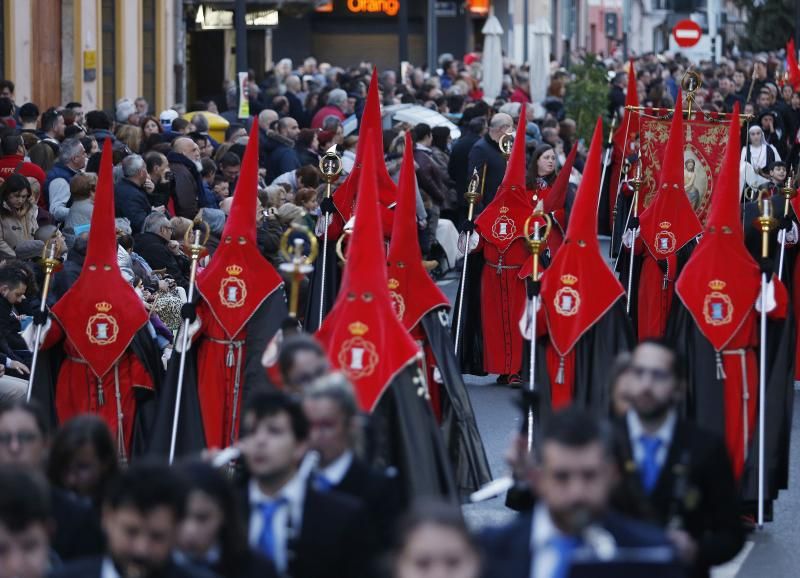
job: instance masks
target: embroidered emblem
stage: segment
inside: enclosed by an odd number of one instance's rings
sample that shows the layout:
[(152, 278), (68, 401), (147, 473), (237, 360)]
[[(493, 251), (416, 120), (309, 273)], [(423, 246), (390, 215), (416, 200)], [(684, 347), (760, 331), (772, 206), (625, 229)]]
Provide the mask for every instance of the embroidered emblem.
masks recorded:
[(673, 252), (676, 246), (677, 241), (675, 235), (668, 230), (671, 226), (671, 223), (664, 221), (659, 224), (659, 226), (662, 230), (657, 233), (655, 237), (655, 242), (654, 244), (656, 252), (663, 254), (669, 254)]
[(440, 322), (442, 326), (447, 327), (448, 327), (449, 323), (449, 318), (447, 310), (444, 308), (440, 308), (437, 313)]
[(492, 227), (492, 236), (501, 241), (509, 240), (514, 238), (517, 230), (514, 220), (506, 216), (509, 209), (503, 205), (500, 209), (501, 215), (497, 218)]
[(220, 300), (223, 306), (230, 308), (237, 308), (244, 305), (247, 294), (246, 282), (238, 277), (241, 273), (243, 268), (237, 265), (230, 265), (225, 269), (229, 276), (223, 279), (220, 285), (219, 294)]
[(114, 317), (108, 314), (112, 307), (111, 303), (103, 302), (95, 303), (95, 308), (99, 312), (89, 318), (87, 325), (86, 332), (90, 342), (97, 345), (107, 345), (115, 342), (119, 332), (119, 327)]
[(337, 357), (338, 362), (342, 370), (353, 380), (357, 380), (372, 374), (379, 363), (379, 356), (373, 343), (363, 337), (369, 330), (367, 325), (357, 321), (349, 325), (348, 329), (353, 336), (343, 343)]
[(704, 297), (703, 312), (706, 323), (713, 326), (718, 326), (725, 325), (731, 322), (734, 308), (731, 300), (729, 296), (721, 291), (726, 287), (725, 281), (717, 280), (713, 280), (708, 283), (711, 292)]
[(565, 285), (555, 293), (554, 303), (557, 313), (564, 316), (572, 316), (576, 315), (579, 309), (581, 301), (581, 295), (574, 289), (570, 286), (577, 284), (578, 279), (575, 275), (567, 274), (561, 276), (560, 280)]

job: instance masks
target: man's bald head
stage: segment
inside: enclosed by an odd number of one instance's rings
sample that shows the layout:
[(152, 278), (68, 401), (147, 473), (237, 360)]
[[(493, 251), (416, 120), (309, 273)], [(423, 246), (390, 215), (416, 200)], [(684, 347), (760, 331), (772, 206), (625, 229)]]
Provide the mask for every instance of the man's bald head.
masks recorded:
[(269, 130), (271, 125), (279, 119), (278, 114), (275, 110), (269, 109), (263, 109), (259, 114), (258, 118), (258, 122), (259, 128), (265, 131)]
[(172, 150), (177, 153), (182, 154), (193, 161), (200, 161), (200, 154), (198, 145), (191, 138), (185, 137), (179, 137), (173, 141)]
[(489, 133), (491, 139), (498, 142), (502, 135), (513, 129), (513, 121), (511, 116), (505, 113), (497, 113), (491, 119), (489, 127)]

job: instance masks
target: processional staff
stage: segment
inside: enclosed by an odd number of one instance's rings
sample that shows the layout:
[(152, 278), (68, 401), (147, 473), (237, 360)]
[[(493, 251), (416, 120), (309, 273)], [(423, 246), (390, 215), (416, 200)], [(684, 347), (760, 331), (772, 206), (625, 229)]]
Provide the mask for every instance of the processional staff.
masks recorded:
[[(793, 175), (790, 174), (787, 178), (784, 186), (781, 190), (784, 197), (784, 201), (783, 222), (788, 218), (792, 199), (797, 195), (797, 191), (792, 185)], [(782, 281), (782, 277), (785, 255), (785, 248), (787, 231), (782, 221), (781, 226), (781, 230), (779, 234), (780, 240), (780, 251), (778, 271), (778, 279)]]
[(632, 186), (634, 190), (632, 212), (633, 210), (633, 216), (630, 223), (632, 233), (631, 238), (629, 267), (628, 272), (626, 313), (630, 313), (633, 277), (634, 255), (635, 243), (639, 233), (639, 225), (638, 210), (640, 189), (642, 185), (641, 172), (641, 161), (637, 166), (636, 176), (632, 182)]
[[(332, 145), (321, 158), (319, 162), (319, 167), (326, 184), (326, 190), (323, 204), (327, 205), (331, 204), (332, 184), (337, 180), (343, 169), (342, 161), (336, 152), (336, 145)], [(328, 245), (328, 229), (330, 222), (331, 208), (326, 206), (322, 213), (323, 223), (323, 239), (322, 262), (320, 268), (320, 302), (318, 327), (322, 325), (324, 313), (327, 253)]]
[[(462, 323), (463, 305), (469, 251), (472, 235), (474, 231), (474, 225), (473, 221), (475, 204), (482, 196), (483, 185), (485, 182), (486, 164), (483, 168), (483, 178), (479, 177), (476, 168), (469, 182), (467, 190), (464, 196), (467, 201), (468, 205), (466, 240), (461, 276), (461, 282), (459, 292), (458, 308), (456, 316), (455, 349), (456, 357), (459, 349)], [(478, 190), (480, 181), (481, 191)]]
[[(316, 258), (318, 251), (317, 239), (306, 226), (294, 224), (282, 234), (280, 245), (280, 252), (286, 261), (279, 266), (280, 270), (291, 274), (289, 306), (289, 317), (296, 321), (298, 308), (300, 284), (304, 276), (314, 270), (312, 264)], [(308, 254), (303, 253), (307, 242), (309, 249)]]

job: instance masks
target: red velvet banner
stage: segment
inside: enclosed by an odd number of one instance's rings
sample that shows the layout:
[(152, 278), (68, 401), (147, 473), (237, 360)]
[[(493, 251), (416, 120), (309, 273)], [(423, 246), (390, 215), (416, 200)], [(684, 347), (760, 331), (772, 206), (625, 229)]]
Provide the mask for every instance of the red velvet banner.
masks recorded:
[[(728, 125), (724, 122), (694, 118), (690, 121), (685, 121), (684, 148), (684, 187), (694, 209), (700, 219), (704, 224), (710, 205), (711, 194), (723, 160), (727, 139)], [(664, 117), (654, 117), (642, 115), (640, 119), (640, 150), (642, 162), (642, 184), (641, 193), (645, 207), (649, 205), (657, 188), (664, 151), (669, 135), (671, 115)]]

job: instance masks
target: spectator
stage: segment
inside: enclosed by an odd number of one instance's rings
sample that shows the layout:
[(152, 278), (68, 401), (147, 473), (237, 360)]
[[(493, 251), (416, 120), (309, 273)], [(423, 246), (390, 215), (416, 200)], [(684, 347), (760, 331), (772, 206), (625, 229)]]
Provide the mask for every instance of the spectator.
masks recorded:
[(28, 179), (19, 174), (11, 174), (0, 187), (0, 235), (0, 255), (10, 259), (15, 257), (15, 248), (19, 242), (33, 239), (34, 233), (38, 227), (36, 218), (37, 212), (32, 200), (31, 188)]
[(226, 214), (222, 210), (207, 207), (200, 210), (199, 215), (203, 222), (209, 226), (209, 237), (205, 247), (211, 256), (219, 245), (224, 228), (226, 218)]
[(188, 291), (188, 280), (190, 261), (181, 251), (179, 242), (172, 240), (173, 228), (168, 218), (162, 212), (152, 212), (145, 218), (142, 232), (134, 236), (137, 253), (144, 259), (153, 270), (164, 270), (165, 274), (175, 280), (176, 284)]
[(465, 523), (462, 513), (454, 506), (431, 502), (423, 502), (416, 505), (401, 522), (391, 560), (393, 578), (423, 578), (434, 575), (441, 578), (478, 578), (481, 569), (480, 557), (475, 543)]
[(167, 206), (172, 198), (172, 194), (174, 181), (169, 164), (165, 155), (159, 152), (152, 151), (144, 155), (145, 163), (148, 175), (154, 186), (153, 190), (148, 193), (150, 205), (153, 207)]
[(122, 577), (141, 576), (159, 576), (163, 578), (206, 578), (213, 575), (197, 567), (185, 568), (175, 562), (173, 551), (176, 545), (177, 531), (185, 511), (185, 488), (178, 474), (167, 466), (138, 463), (123, 471), (110, 485), (103, 502), (103, 526), (107, 541), (105, 557), (89, 558), (71, 563), (53, 574), (53, 578), (105, 578), (111, 571)]
[(300, 164), (295, 149), (295, 143), (299, 132), (299, 128), (296, 120), (290, 117), (284, 117), (278, 121), (277, 131), (268, 133), (265, 147), (267, 152), (265, 181), (269, 184), (277, 177), (285, 173), (299, 168)]
[(502, 113), (497, 113), (492, 117), (487, 134), (476, 142), (470, 151), (468, 159), (467, 178), (476, 170), (484, 181), (480, 184), (484, 193), (476, 208), (481, 209), (486, 206), (492, 201), (505, 173), (505, 160), (498, 146), (499, 139), (513, 128), (513, 122), (509, 115)]
[(317, 380), (327, 374), (329, 370), (329, 364), (323, 349), (313, 336), (307, 334), (299, 333), (286, 338), (282, 343), (279, 350), (277, 362), (282, 384), (288, 393), (295, 394), (301, 394)]
[(200, 172), (202, 168), (198, 145), (189, 138), (179, 137), (173, 143), (172, 150), (167, 156), (175, 183), (175, 213), (179, 216), (193, 219), (201, 205), (200, 196), (203, 191)]
[(134, 103), (137, 114), (141, 117), (145, 116), (145, 115), (149, 114), (149, 105), (146, 99), (140, 96), (135, 99)]
[(228, 152), (220, 159), (219, 166), (220, 171), (230, 184), (230, 188), (234, 191), (241, 167), (241, 161), (239, 156), (232, 152)]
[(32, 358), (32, 354), (21, 334), (20, 307), (26, 297), (26, 293), (32, 281), (29, 269), (20, 263), (11, 261), (0, 266), (0, 360), (4, 360), (6, 374), (23, 379), (30, 373), (29, 369)]
[(145, 186), (148, 181), (151, 191), (153, 186), (149, 180), (147, 168), (144, 160), (139, 154), (126, 156), (121, 163), (123, 178), (115, 185), (114, 190), (116, 217), (127, 218), (133, 231), (141, 231), (145, 220), (152, 210)]
[(286, 87), (285, 97), (288, 103), (288, 116), (296, 119), (303, 127), (308, 126), (309, 122), (305, 108), (304, 110), (303, 102), (299, 95), (302, 89), (302, 82), (298, 76), (293, 74), (287, 77), (285, 85)]
[(144, 143), (153, 135), (163, 135), (163, 129), (158, 120), (152, 116), (143, 116), (140, 122), (140, 127), (142, 131), (142, 136)]
[[(462, 129), (462, 134), (453, 144), (450, 155), (450, 160), (448, 164), (448, 173), (454, 184), (454, 188), (459, 195), (466, 193), (469, 179), (472, 175), (468, 171), (468, 158), (472, 147), (485, 133), (487, 124), (485, 116), (478, 116), (470, 119), (465, 128)], [(461, 214), (460, 210), (457, 225), (466, 217), (466, 213)]]
[[(237, 123), (231, 123), (226, 130), (225, 135), (225, 142), (233, 144), (237, 142), (239, 138), (244, 138), (248, 137), (246, 128), (242, 125)], [(259, 121), (259, 127), (261, 126), (260, 119)]]
[(0, 179), (6, 179), (13, 173), (18, 173), (26, 177), (33, 177), (39, 182), (40, 186), (44, 186), (46, 178), (44, 171), (37, 165), (25, 159), (26, 152), (23, 140), (19, 135), (5, 135), (0, 142)]
[(82, 103), (73, 101), (66, 104), (64, 108), (70, 111), (74, 117), (74, 124), (79, 126), (83, 128), (85, 123), (84, 116), (84, 112), (83, 108)]
[(319, 152), (319, 141), (318, 137), (319, 131), (312, 129), (301, 129), (298, 135), (296, 146), (299, 164), (302, 166), (309, 165), (318, 166), (320, 157)]
[(42, 477), (33, 472), (18, 468), (4, 467), (0, 469), (0, 487), (4, 488), (0, 496), (0, 576), (20, 578), (47, 578), (50, 567), (50, 539), (51, 511), (47, 485)]
[(46, 111), (42, 116), (41, 121), (41, 129), (44, 134), (43, 140), (53, 143), (57, 146), (64, 138), (64, 133), (65, 125), (63, 115), (55, 109), (51, 108)]
[(278, 578), (274, 566), (266, 557), (249, 547), (244, 530), (245, 525), (234, 490), (224, 475), (210, 466), (199, 462), (185, 465), (181, 470), (188, 482), (186, 514), (179, 528), (178, 538), (179, 562), (187, 560), (198, 566), (206, 568), (223, 578)]
[(90, 225), (94, 204), (94, 199), (96, 190), (97, 178), (94, 174), (89, 173), (76, 175), (70, 183), (71, 203), (66, 217), (64, 223), (65, 228), (74, 230), (77, 225)]
[(227, 179), (223, 174), (215, 174), (212, 186), (212, 191), (219, 203), (220, 201), (229, 197), (231, 193), (230, 184)]
[(437, 210), (429, 210), (429, 216), (433, 211), (438, 218), (438, 210), (448, 202), (448, 192), (443, 173), (433, 159), (431, 146), (432, 142), (432, 132), (430, 126), (420, 122), (414, 127), (412, 134), (414, 141), (414, 158), (416, 166), (416, 173), (418, 182), (423, 195), (431, 206), (426, 208)]
[(9, 98), (13, 101), (14, 100), (15, 84), (10, 80), (4, 79), (0, 81), (0, 97), (5, 98)]
[(91, 135), (96, 139), (99, 147), (102, 148), (106, 139), (111, 139), (112, 144), (116, 142), (116, 138), (111, 131), (112, 122), (108, 115), (103, 110), (94, 110), (86, 113), (86, 127)]
[(208, 158), (212, 155), (214, 150), (219, 146), (219, 143), (214, 140), (209, 134), (210, 128), (209, 119), (205, 114), (197, 113), (192, 116), (191, 122), (194, 127), (195, 132), (206, 137), (208, 144), (211, 149), (208, 153)]
[(129, 124), (138, 126), (140, 119), (135, 104), (129, 98), (122, 98), (116, 102), (116, 114), (115, 114), (117, 123)]
[(298, 189), (295, 195), (294, 203), (306, 211), (303, 220), (303, 225), (307, 227), (310, 231), (314, 231), (319, 214), (319, 202), (317, 192), (314, 188), (307, 187)]
[(88, 500), (96, 510), (99, 519), (99, 510), (104, 492), (110, 481), (118, 472), (117, 452), (108, 426), (100, 417), (88, 414), (75, 417), (64, 423), (54, 437), (47, 465), (48, 478), (53, 485), (73, 494), (82, 500)]
[(140, 153), (142, 149), (142, 130), (138, 126), (126, 124), (117, 126), (116, 135), (117, 139), (125, 145), (128, 149), (134, 153)]
[(25, 132), (35, 134), (37, 133), (37, 127), (39, 115), (40, 113), (38, 107), (33, 103), (25, 103), (18, 110), (18, 114), (21, 122), (20, 133), (24, 133)]
[(348, 96), (346, 92), (339, 88), (335, 88), (328, 95), (327, 104), (319, 109), (314, 115), (311, 122), (311, 128), (316, 129), (321, 129), (325, 120), (331, 116), (342, 122), (346, 117), (345, 112), (348, 106)]
[[(196, 131), (188, 134), (188, 137), (192, 139), (198, 146), (201, 159), (211, 158), (214, 152), (214, 149), (209, 139), (208, 135)], [(197, 117), (205, 119), (202, 115), (194, 115)]]
[(32, 177), (26, 177), (31, 187), (31, 203), (36, 209), (36, 218), (38, 227), (55, 224), (55, 221), (46, 209), (39, 205), (41, 198), (41, 186), (38, 180)]

